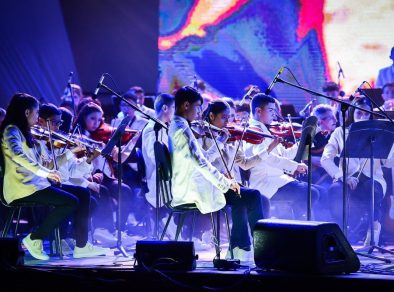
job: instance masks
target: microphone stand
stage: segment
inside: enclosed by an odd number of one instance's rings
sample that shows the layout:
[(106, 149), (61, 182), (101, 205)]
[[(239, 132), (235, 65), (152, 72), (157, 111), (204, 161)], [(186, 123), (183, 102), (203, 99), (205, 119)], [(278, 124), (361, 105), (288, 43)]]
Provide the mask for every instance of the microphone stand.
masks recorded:
[(76, 109), (76, 105), (75, 102), (72, 88), (71, 84), (72, 80), (73, 72), (71, 72), (70, 71), (69, 76), (67, 83), (68, 92), (69, 92), (71, 100), (73, 112), (74, 113), (74, 117), (76, 117), (76, 113), (77, 113)]
[(328, 96), (293, 83), (284, 80), (278, 77), (276, 81), (302, 90), (311, 94), (331, 100), (341, 104), (341, 109), (343, 121), (342, 125), (343, 135), (343, 161), (342, 165), (343, 185), (343, 221), (342, 230), (346, 238), (347, 236), (347, 196), (348, 198), (347, 189), (347, 180), (346, 176), (347, 172), (347, 162), (346, 164), (347, 149), (345, 141), (346, 141), (346, 131), (345, 133), (346, 128), (345, 126), (346, 112), (349, 107), (352, 107), (361, 111), (370, 113), (372, 115), (376, 115), (385, 117), (384, 115), (377, 113), (349, 103), (339, 99)]
[[(132, 103), (125, 99), (125, 98), (103, 83), (100, 83), (99, 87), (102, 87), (114, 95), (144, 116), (145, 118), (154, 122), (155, 124), (154, 128), (156, 135), (156, 142), (158, 139), (158, 133), (162, 128), (166, 130), (168, 130), (168, 129), (167, 125), (158, 119), (142, 111), (138, 106), (138, 105)], [(159, 188), (156, 188), (156, 209), (155, 228), (154, 235), (157, 240), (159, 239), (159, 206), (160, 208), (159, 201)], [(119, 159), (118, 166), (118, 172), (121, 164), (121, 161)], [(118, 174), (118, 180), (121, 180), (121, 178)], [(120, 203), (117, 204), (120, 205)], [(120, 147), (119, 150), (120, 152)], [(158, 183), (157, 181), (156, 184)], [(120, 201), (120, 196), (119, 199)]]

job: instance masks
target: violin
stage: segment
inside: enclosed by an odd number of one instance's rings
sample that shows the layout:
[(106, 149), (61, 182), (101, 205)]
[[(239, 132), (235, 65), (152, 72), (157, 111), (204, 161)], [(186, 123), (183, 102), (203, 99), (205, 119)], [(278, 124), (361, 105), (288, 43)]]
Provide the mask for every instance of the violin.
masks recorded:
[[(50, 140), (50, 135), (48, 131), (43, 129), (38, 126), (35, 126), (31, 128), (30, 132), (34, 139), (42, 141), (46, 141), (48, 144)], [(67, 143), (64, 141), (52, 137), (52, 142), (54, 147), (60, 149), (67, 146)], [(52, 136), (53, 134), (55, 132), (52, 132)]]
[[(264, 139), (267, 138), (275, 139), (275, 136), (263, 133), (257, 129), (256, 130), (252, 128), (248, 127), (244, 130), (244, 128), (240, 126), (234, 124), (230, 124), (223, 129), (227, 129), (230, 135), (226, 142), (232, 143), (231, 142), (242, 140), (252, 144), (261, 144)], [(203, 137), (204, 136), (211, 137), (211, 131), (218, 133), (218, 135), (224, 134), (224, 130), (213, 125), (209, 125), (206, 121), (193, 121), (191, 124), (191, 128), (197, 138)]]
[(302, 125), (297, 123), (279, 122), (273, 122), (268, 127), (269, 131), (274, 135), (282, 138), (283, 139), (283, 143), (282, 143), (286, 148), (291, 147), (295, 143), (297, 142), (293, 140), (301, 138), (302, 134)]
[[(95, 131), (91, 133), (91, 139), (101, 142), (105, 143), (109, 143), (108, 142), (113, 134), (117, 129), (118, 128), (113, 127), (106, 123), (102, 123), (99, 128)], [(122, 144), (125, 144), (137, 134), (140, 132), (137, 130), (130, 129), (126, 128), (126, 129), (122, 136), (122, 141), (121, 139)]]

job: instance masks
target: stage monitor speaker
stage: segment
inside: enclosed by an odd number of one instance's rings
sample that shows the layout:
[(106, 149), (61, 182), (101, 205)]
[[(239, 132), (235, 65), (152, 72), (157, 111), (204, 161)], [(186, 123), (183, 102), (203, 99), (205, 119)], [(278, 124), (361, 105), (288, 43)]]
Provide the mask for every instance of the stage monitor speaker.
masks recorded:
[(199, 257), (195, 255), (194, 242), (190, 241), (141, 241), (137, 241), (136, 246), (136, 252), (134, 256), (137, 261), (139, 269), (148, 270), (152, 269), (165, 270), (177, 270), (190, 271), (196, 269), (196, 259)]
[(349, 273), (358, 271), (360, 267), (360, 261), (337, 224), (333, 223), (322, 222), (268, 219), (257, 221), (254, 230), (254, 257), (256, 266), (265, 269), (270, 269), (321, 274), (332, 274)]
[(16, 266), (24, 265), (24, 252), (21, 247), (19, 240), (16, 238), (0, 238), (0, 269), (8, 269), (9, 267)]

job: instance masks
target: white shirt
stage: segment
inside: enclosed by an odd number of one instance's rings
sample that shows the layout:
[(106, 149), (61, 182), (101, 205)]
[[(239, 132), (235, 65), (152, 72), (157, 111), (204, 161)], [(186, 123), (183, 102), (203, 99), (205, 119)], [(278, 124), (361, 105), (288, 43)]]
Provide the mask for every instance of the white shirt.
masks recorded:
[(385, 84), (392, 82), (394, 82), (394, 64), (390, 66), (383, 68), (380, 70), (379, 71), (376, 83), (376, 87), (378, 88), (382, 88)]
[[(268, 155), (262, 157), (262, 162), (251, 168), (251, 173), (249, 181), (249, 187), (258, 190), (269, 199), (272, 198), (279, 188), (295, 180), (287, 174), (293, 174), (297, 168), (298, 163), (293, 160), (297, 152), (297, 145), (287, 149), (279, 143)], [(261, 144), (255, 144), (245, 143), (245, 155), (249, 156), (257, 154), (266, 149), (273, 140), (266, 137)], [(252, 127), (256, 127), (266, 134), (271, 134), (264, 124), (254, 119), (250, 119), (249, 124)]]
[(169, 128), (169, 149), (171, 156), (173, 173), (172, 182), (172, 191), (173, 199), (171, 205), (176, 206), (186, 204), (195, 203), (200, 212), (204, 214), (217, 211), (224, 207), (226, 204), (224, 193), (228, 191), (231, 186), (231, 181), (222, 174), (205, 158), (200, 145), (192, 132), (186, 119), (175, 115)]
[[(333, 179), (337, 179), (342, 178), (342, 164), (343, 158), (340, 159), (339, 168), (334, 162), (334, 158), (340, 155), (342, 151), (343, 147), (343, 132), (341, 127), (337, 127), (331, 135), (327, 145), (325, 147), (321, 159), (321, 165), (326, 171)], [(348, 177), (357, 174), (357, 176), (362, 167), (362, 173), (368, 177), (371, 177), (370, 170), (370, 160), (365, 158), (349, 158), (348, 160), (347, 169)], [(394, 165), (393, 152), (393, 147), (389, 156), (389, 159), (382, 160), (378, 159), (374, 159), (374, 179), (381, 184), (384, 194), (386, 191), (387, 185), (385, 180), (383, 176), (382, 165), (386, 167), (391, 167)], [(346, 129), (346, 137), (348, 137), (348, 129)], [(363, 166), (367, 159), (367, 161), (364, 167)]]
[[(154, 129), (155, 122), (150, 121), (143, 130), (142, 135), (142, 152), (145, 165), (147, 185), (149, 190), (145, 195), (148, 202), (154, 207), (156, 207), (156, 167), (154, 149), (154, 144), (156, 140), (156, 137)], [(158, 133), (158, 140), (164, 144), (168, 147), (168, 137), (166, 129), (161, 128)], [(159, 207), (163, 206), (163, 202), (161, 200)]]

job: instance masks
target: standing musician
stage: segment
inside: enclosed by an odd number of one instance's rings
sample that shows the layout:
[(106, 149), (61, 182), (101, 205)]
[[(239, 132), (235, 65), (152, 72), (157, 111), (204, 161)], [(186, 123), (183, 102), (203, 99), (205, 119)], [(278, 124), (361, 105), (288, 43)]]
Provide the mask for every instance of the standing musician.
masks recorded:
[[(202, 97), (196, 90), (188, 86), (179, 89), (175, 95), (175, 114), (169, 129), (169, 150), (171, 155), (173, 176), (172, 179), (172, 189), (173, 199), (171, 205), (176, 206), (187, 204), (195, 204), (202, 214), (218, 211), (227, 205), (236, 205), (246, 201), (248, 199), (239, 199), (240, 191), (240, 185), (233, 179), (228, 178), (224, 175), (210, 163), (204, 155), (204, 152), (194, 135), (190, 127), (190, 123), (198, 118), (201, 112)], [(252, 215), (255, 221), (263, 217), (260, 197), (253, 196), (255, 204)], [(242, 234), (242, 230), (236, 229), (246, 225), (235, 222), (233, 227), (234, 239), (238, 232)], [(250, 246), (238, 246), (238, 249), (246, 249), (250, 250)]]
[[(227, 102), (221, 100), (217, 100), (210, 103), (203, 115), (208, 122), (208, 134), (201, 138), (202, 148), (206, 150), (214, 148), (217, 151), (212, 151), (208, 152), (207, 158), (222, 174), (227, 175), (227, 169), (232, 177), (234, 177), (232, 169), (233, 159), (235, 164), (245, 170), (249, 169), (261, 163), (266, 156), (273, 150), (280, 141), (277, 139), (273, 140), (267, 148), (263, 149), (258, 153), (250, 157), (246, 157), (241, 147), (237, 150), (239, 142), (230, 143), (225, 140), (230, 136), (226, 128), (230, 114), (230, 107)], [(269, 200), (257, 190), (241, 187), (240, 190), (240, 197), (229, 195), (225, 195), (227, 204), (231, 206), (232, 221), (231, 244), (235, 257), (244, 261), (250, 251), (251, 242), (248, 228), (252, 232), (256, 221), (264, 217), (268, 219), (269, 209)], [(215, 142), (210, 134), (218, 133), (214, 130), (209, 131), (210, 124), (216, 129), (221, 129), (225, 138), (217, 141), (217, 149)], [(222, 160), (219, 152), (222, 153), (223, 160)]]
[[(338, 167), (333, 160), (342, 152), (343, 146), (343, 134), (342, 127), (338, 127), (332, 134), (325, 148), (321, 158), (321, 164), (334, 181), (329, 189), (330, 199), (330, 209), (335, 222), (340, 223), (342, 218), (342, 189), (343, 183), (342, 166), (342, 158)], [(346, 181), (349, 191), (349, 199), (351, 203), (358, 201), (359, 202), (369, 203), (371, 196), (369, 195), (371, 187), (370, 168), (370, 159), (366, 158), (347, 158), (347, 169), (348, 175)], [(380, 234), (381, 226), (380, 222), (382, 215), (382, 208), (381, 204), (386, 190), (386, 182), (383, 176), (382, 165), (386, 167), (394, 167), (394, 159), (391, 152), (387, 160), (374, 159), (374, 178), (376, 181), (374, 185), (374, 212), (373, 216), (374, 220), (374, 234), (375, 242), (378, 243)], [(360, 121), (371, 119), (370, 114), (351, 107), (349, 110), (348, 116), (345, 122), (346, 130), (346, 135), (348, 135), (348, 130), (351, 124)], [(354, 99), (353, 104), (357, 106), (368, 110), (372, 110), (370, 103), (365, 97), (361, 96)], [(370, 242), (370, 229), (368, 228), (367, 236), (363, 245), (368, 246)], [(359, 217), (355, 220), (360, 221)]]
[(108, 250), (93, 246), (88, 241), (88, 229), (89, 207), (90, 200), (89, 193), (83, 192), (69, 192), (72, 188), (61, 189), (57, 185), (62, 182), (59, 171), (49, 169), (43, 165), (40, 155), (44, 150), (36, 143), (31, 134), (31, 127), (37, 123), (38, 118), (39, 104), (36, 98), (24, 93), (17, 93), (12, 98), (8, 107), (6, 116), (0, 130), (1, 146), (5, 169), (3, 190), (6, 202), (11, 205), (21, 203), (36, 203), (42, 205), (47, 205), (55, 207), (37, 229), (25, 237), (22, 241), (25, 246), (33, 257), (40, 260), (48, 260), (49, 258), (43, 248), (43, 239), (74, 211), (75, 213), (75, 233), (76, 245), (73, 256), (77, 258), (105, 255)]
[[(279, 145), (263, 158), (262, 162), (251, 169), (251, 173), (249, 181), (251, 188), (261, 190), (266, 197), (271, 200), (283, 200), (290, 201), (292, 205), (296, 219), (302, 219), (306, 210), (307, 202), (307, 183), (295, 179), (294, 176), (307, 174), (307, 166), (303, 163), (299, 163), (292, 160), (296, 155), (298, 146), (294, 145), (290, 148), (286, 149), (283, 145)], [(276, 117), (277, 113), (275, 100), (273, 97), (260, 93), (254, 96), (251, 103), (252, 116), (249, 122), (250, 126), (258, 129), (263, 133), (270, 135), (269, 126)], [(257, 145), (246, 143), (245, 150), (245, 154), (250, 156), (258, 153), (267, 148), (271, 142), (270, 139), (265, 139), (262, 143)], [(319, 198), (319, 190), (316, 186), (312, 186), (312, 202), (315, 203)]]

